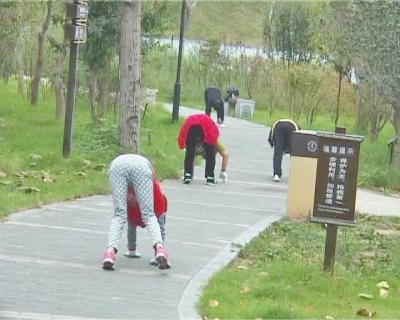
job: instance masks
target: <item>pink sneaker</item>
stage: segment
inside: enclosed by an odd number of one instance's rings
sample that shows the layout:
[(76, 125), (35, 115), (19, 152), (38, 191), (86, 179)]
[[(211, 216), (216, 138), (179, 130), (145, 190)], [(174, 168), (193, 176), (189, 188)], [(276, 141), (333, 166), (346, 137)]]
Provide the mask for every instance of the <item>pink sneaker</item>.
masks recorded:
[(166, 249), (163, 245), (157, 243), (155, 253), (155, 258), (158, 263), (158, 268), (161, 269), (167, 269), (171, 268), (171, 262), (170, 262), (168, 253)]
[(114, 270), (114, 265), (116, 258), (116, 257), (115, 253), (110, 251), (106, 251), (104, 254), (103, 259), (103, 269), (108, 270)]

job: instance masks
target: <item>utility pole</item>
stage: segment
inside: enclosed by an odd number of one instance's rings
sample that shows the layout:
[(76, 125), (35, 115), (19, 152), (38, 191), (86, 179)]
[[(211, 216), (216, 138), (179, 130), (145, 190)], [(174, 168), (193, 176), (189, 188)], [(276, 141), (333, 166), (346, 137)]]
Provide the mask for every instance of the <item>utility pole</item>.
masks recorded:
[(86, 28), (86, 24), (88, 13), (88, 6), (87, 1), (79, 0), (75, 0), (74, 3), (67, 3), (67, 18), (70, 18), (72, 23), (65, 26), (65, 38), (71, 41), (70, 46), (69, 71), (68, 75), (67, 94), (65, 118), (63, 146), (63, 156), (67, 159), (69, 156), (71, 151), (72, 139), (73, 115), (74, 111), (76, 94), (76, 87), (77, 67), (79, 48), (79, 43), (86, 43), (86, 36), (87, 32)]
[(180, 94), (181, 86), (180, 81), (181, 69), (181, 65), (183, 46), (184, 24), (184, 18), (185, 14), (186, 6), (185, 0), (182, 0), (181, 16), (180, 29), (179, 48), (178, 53), (178, 57), (177, 70), (176, 81), (174, 87), (173, 107), (172, 114), (172, 122), (176, 122), (178, 120), (179, 116)]

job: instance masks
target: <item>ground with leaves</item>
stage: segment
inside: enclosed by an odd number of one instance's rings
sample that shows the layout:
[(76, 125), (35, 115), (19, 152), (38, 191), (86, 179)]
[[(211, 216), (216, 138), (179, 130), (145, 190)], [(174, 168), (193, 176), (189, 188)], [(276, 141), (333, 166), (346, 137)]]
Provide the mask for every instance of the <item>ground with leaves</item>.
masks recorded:
[(225, 269), (214, 276), (205, 289), (199, 305), (203, 319), (304, 319), (336, 319), (364, 317), (372, 317), (382, 319), (399, 319), (400, 283), (400, 218), (376, 217), (361, 215), (355, 228), (339, 227), (335, 269), (333, 274), (322, 271), (325, 239), (325, 229), (323, 225), (307, 223), (296, 223), (285, 219), (274, 224), (242, 250), (237, 258)]
[[(7, 85), (1, 85), (0, 96), (0, 219), (13, 212), (54, 202), (85, 196), (110, 192), (107, 176), (107, 169), (112, 159), (119, 154), (116, 120), (111, 109), (105, 118), (95, 123), (91, 120), (87, 98), (79, 97), (75, 111), (72, 150), (70, 158), (63, 158), (62, 151), (64, 120), (56, 120), (53, 96), (41, 102), (38, 106), (33, 107), (21, 97), (16, 95), (16, 84), (11, 82)], [(176, 138), (179, 128), (179, 123), (172, 125), (169, 113), (158, 107), (148, 111), (142, 123), (142, 148), (144, 155), (148, 156), (155, 165), (160, 178), (178, 177), (182, 154), (177, 147)]]

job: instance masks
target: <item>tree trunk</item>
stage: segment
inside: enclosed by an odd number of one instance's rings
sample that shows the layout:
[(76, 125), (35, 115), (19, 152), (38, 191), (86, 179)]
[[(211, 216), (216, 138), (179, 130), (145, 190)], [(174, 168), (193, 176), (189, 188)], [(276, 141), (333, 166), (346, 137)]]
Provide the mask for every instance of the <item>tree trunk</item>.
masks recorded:
[(121, 40), (120, 38), (121, 57), (119, 69), (120, 77), (120, 103), (119, 126), (119, 144), (127, 151), (135, 153), (140, 153), (140, 110), (139, 106), (140, 102), (140, 62), (141, 42), (140, 38), (141, 28), (141, 2), (138, 0), (129, 0), (123, 2), (123, 9), (121, 25)]
[(96, 72), (92, 70), (90, 73), (90, 81), (89, 94), (90, 98), (91, 114), (92, 121), (95, 121), (97, 118), (97, 74)]
[(342, 72), (338, 72), (339, 77), (338, 82), (338, 88), (337, 101), (336, 105), (335, 120), (335, 127), (337, 126), (339, 118), (339, 114), (340, 100), (341, 92), (342, 76)]
[(22, 33), (20, 33), (19, 38), (18, 36), (15, 54), (18, 71), (18, 93), (19, 95), (24, 96), (24, 64), (22, 54)]
[(99, 111), (99, 112), (102, 117), (106, 114), (107, 108), (109, 104), (110, 98), (109, 100), (110, 94), (110, 82), (111, 68), (111, 64), (109, 63), (105, 65), (101, 73), (100, 74), (98, 83), (99, 87), (98, 101)]
[(31, 105), (37, 105), (40, 83), (43, 70), (44, 58), (44, 47), (46, 35), (50, 24), (51, 15), (52, 11), (53, 0), (48, 0), (47, 5), (47, 12), (44, 23), (43, 22), (42, 28), (38, 35), (38, 44), (37, 59), (35, 73), (32, 81), (31, 88)]
[(56, 98), (56, 119), (60, 119), (64, 118), (65, 114), (65, 109), (66, 105), (65, 100), (65, 84), (62, 78), (63, 67), (65, 62), (66, 54), (62, 53), (56, 56), (56, 60), (53, 69), (53, 74), (52, 81), (55, 92)]
[(395, 143), (393, 152), (392, 165), (395, 169), (396, 168), (400, 169), (400, 103), (393, 106), (394, 108), (394, 121), (393, 121), (397, 138), (397, 143)]

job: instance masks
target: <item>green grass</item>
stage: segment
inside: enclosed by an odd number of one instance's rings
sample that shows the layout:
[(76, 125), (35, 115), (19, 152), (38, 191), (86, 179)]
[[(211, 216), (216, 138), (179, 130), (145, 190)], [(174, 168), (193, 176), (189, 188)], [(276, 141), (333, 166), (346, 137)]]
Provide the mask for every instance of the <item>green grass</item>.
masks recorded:
[[(0, 84), (0, 218), (19, 210), (43, 205), (47, 203), (96, 194), (104, 194), (110, 192), (106, 173), (110, 161), (121, 152), (117, 142), (117, 127), (111, 111), (102, 124), (93, 124), (90, 118), (88, 101), (83, 98), (78, 99), (74, 119), (72, 153), (69, 159), (62, 158), (62, 149), (64, 125), (64, 120), (55, 120), (55, 108), (53, 98), (41, 102), (35, 108), (16, 94), (16, 88), (12, 82), (6, 86)], [(176, 139), (180, 124), (171, 124), (171, 116), (159, 107), (150, 109), (142, 123), (142, 146), (143, 154), (149, 157), (154, 164), (160, 178), (177, 177), (183, 154), (178, 150)]]
[[(361, 216), (355, 228), (339, 227), (335, 266), (333, 274), (322, 271), (325, 238), (325, 230), (320, 224), (302, 223), (295, 223), (285, 219), (275, 223), (243, 249), (231, 264), (213, 277), (204, 290), (199, 305), (200, 313), (210, 319), (324, 319), (328, 316), (338, 319), (354, 319), (358, 310), (364, 308), (377, 312), (375, 318), (384, 319), (398, 319), (399, 315), (398, 303), (400, 299), (400, 272), (398, 266), (400, 262), (400, 219), (365, 216)], [(376, 284), (381, 281), (386, 281), (390, 284), (389, 297), (381, 298)], [(376, 232), (383, 229), (393, 231), (393, 235), (387, 236), (380, 235)], [(370, 301), (359, 297), (361, 293), (374, 295)], [(212, 299), (219, 302), (217, 307), (212, 307)]]

